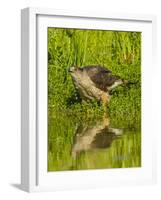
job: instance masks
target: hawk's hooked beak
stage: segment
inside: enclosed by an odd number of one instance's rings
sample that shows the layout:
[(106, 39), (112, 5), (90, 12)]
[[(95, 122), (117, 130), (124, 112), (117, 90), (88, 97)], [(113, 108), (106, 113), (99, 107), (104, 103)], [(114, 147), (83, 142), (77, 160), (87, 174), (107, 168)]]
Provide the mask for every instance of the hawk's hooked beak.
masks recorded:
[(75, 69), (75, 67), (73, 66), (69, 68), (68, 71), (70, 73), (74, 71)]

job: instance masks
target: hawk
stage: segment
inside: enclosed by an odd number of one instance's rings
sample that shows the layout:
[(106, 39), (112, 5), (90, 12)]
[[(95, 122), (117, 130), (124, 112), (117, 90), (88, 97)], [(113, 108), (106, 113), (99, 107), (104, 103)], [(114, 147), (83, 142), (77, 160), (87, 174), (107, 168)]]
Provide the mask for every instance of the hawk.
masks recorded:
[(91, 100), (96, 99), (96, 100), (101, 102), (106, 105), (109, 103), (111, 91), (118, 86), (121, 85), (129, 83), (129, 81), (125, 80), (124, 80), (119, 76), (112, 74), (112, 71), (102, 66), (96, 65), (89, 65), (91, 66), (86, 66), (78, 68), (78, 67), (73, 66), (69, 68), (69, 73), (70, 73), (73, 80), (74, 84), (80, 95), (83, 100)]

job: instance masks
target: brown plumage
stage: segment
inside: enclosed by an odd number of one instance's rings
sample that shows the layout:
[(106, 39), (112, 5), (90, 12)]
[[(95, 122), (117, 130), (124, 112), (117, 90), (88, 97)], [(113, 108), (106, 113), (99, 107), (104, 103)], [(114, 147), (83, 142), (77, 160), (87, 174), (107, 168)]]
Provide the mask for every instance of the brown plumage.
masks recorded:
[(109, 102), (110, 98), (110, 94), (109, 94), (112, 89), (122, 84), (126, 83), (126, 81), (122, 80), (119, 76), (113, 75), (111, 70), (110, 72), (110, 70), (98, 65), (93, 65), (89, 66), (85, 66), (80, 68), (72, 67), (69, 70), (70, 73), (73, 80), (74, 84), (78, 91), (80, 95), (83, 100), (88, 100), (96, 99), (97, 101), (101, 101), (105, 104), (107, 104)]
[(122, 79), (118, 76), (113, 75), (111, 71), (102, 67), (103, 66), (87, 66), (82, 69), (86, 70), (91, 80), (95, 83), (96, 87), (97, 87), (102, 90), (106, 92), (109, 91), (110, 91), (110, 87), (117, 81), (121, 80)]

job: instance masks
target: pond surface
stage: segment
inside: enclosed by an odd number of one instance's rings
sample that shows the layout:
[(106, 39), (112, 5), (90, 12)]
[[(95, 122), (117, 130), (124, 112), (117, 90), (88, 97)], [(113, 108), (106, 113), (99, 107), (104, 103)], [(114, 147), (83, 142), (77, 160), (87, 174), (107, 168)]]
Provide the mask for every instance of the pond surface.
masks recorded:
[(97, 117), (95, 116), (88, 118), (80, 120), (75, 116), (71, 116), (60, 113), (55, 114), (49, 114), (48, 119), (48, 171), (80, 170), (83, 169), (97, 169), (118, 168), (141, 167), (141, 128), (137, 124), (129, 127), (129, 124), (123, 120), (111, 119), (107, 116)]

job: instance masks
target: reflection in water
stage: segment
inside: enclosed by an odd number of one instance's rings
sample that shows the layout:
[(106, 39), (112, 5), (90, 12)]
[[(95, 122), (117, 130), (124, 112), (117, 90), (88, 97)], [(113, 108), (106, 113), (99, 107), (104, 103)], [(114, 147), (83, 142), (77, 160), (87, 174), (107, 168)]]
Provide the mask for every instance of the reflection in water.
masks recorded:
[(104, 117), (103, 120), (97, 121), (94, 125), (92, 124), (83, 124), (79, 125), (76, 131), (74, 138), (74, 143), (72, 149), (72, 157), (75, 158), (82, 152), (86, 151), (93, 150), (108, 148), (110, 147), (114, 139), (115, 139), (122, 135), (122, 129), (112, 128), (109, 125), (109, 119), (108, 117)]
[(140, 125), (130, 121), (128, 119), (122, 120), (118, 120), (117, 116), (109, 120), (108, 116), (98, 117), (100, 118), (94, 116), (87, 118), (81, 120), (73, 116), (70, 116), (63, 113), (54, 113), (54, 115), (49, 115), (48, 120), (48, 171), (58, 171), (71, 170), (92, 169), (123, 168), (132, 167), (141, 167), (141, 132)]

